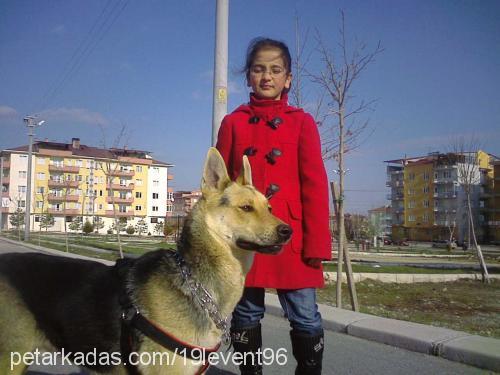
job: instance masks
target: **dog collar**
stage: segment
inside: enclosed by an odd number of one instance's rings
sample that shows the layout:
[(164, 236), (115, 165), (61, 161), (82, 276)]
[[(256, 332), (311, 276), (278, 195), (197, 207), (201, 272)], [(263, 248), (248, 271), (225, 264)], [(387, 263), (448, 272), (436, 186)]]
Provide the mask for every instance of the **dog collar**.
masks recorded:
[(173, 255), (177, 265), (179, 267), (182, 278), (193, 298), (198, 304), (202, 311), (205, 311), (218, 329), (222, 331), (221, 341), (224, 345), (228, 345), (231, 341), (229, 329), (228, 317), (223, 317), (218, 306), (209, 291), (199, 282), (192, 277), (191, 271), (181, 254), (177, 250)]

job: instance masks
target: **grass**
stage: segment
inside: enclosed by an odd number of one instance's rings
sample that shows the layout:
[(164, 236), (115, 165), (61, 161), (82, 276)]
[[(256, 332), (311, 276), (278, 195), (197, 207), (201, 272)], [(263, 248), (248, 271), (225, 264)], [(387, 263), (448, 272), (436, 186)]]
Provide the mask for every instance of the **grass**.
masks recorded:
[[(479, 281), (471, 280), (461, 280), (453, 282), (439, 283), (425, 283), (405, 284), (385, 283), (369, 280), (357, 283), (356, 288), (361, 312), (383, 317), (420, 323), (457, 330), (479, 335), (500, 338), (500, 281), (492, 279), (490, 284), (484, 284)], [(335, 306), (336, 284), (331, 284), (323, 289), (318, 290), (318, 302)], [(345, 308), (350, 308), (350, 300), (346, 284), (343, 284), (342, 303)]]

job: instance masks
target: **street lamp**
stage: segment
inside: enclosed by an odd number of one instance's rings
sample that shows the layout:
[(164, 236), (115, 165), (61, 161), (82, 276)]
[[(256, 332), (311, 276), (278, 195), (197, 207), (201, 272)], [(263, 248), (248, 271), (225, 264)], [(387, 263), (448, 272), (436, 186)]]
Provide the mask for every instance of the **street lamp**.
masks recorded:
[(23, 119), (24, 123), (28, 126), (29, 133), (28, 160), (27, 183), (25, 207), (25, 229), (24, 240), (27, 241), (29, 240), (30, 231), (31, 199), (32, 158), (32, 153), (33, 131), (35, 127), (40, 126), (45, 122), (44, 120), (36, 122), (36, 116), (28, 116)]

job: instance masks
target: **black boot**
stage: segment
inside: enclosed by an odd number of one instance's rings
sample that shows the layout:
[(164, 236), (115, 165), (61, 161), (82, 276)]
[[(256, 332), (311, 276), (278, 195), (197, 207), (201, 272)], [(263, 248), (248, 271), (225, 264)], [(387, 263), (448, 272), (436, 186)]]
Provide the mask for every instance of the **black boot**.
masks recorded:
[[(261, 325), (259, 324), (250, 328), (240, 329), (231, 328), (231, 334), (232, 344), (235, 352), (243, 353), (243, 363), (239, 366), (241, 375), (262, 375), (262, 364), (257, 362), (262, 360), (262, 354), (258, 356), (256, 353), (262, 346)], [(251, 353), (254, 355), (246, 354), (246, 353)]]
[(292, 330), (290, 333), (292, 344), (293, 354), (298, 363), (295, 371), (295, 375), (321, 375), (322, 367), (322, 362), (324, 346), (324, 336), (323, 332), (317, 335), (313, 335), (297, 332)]

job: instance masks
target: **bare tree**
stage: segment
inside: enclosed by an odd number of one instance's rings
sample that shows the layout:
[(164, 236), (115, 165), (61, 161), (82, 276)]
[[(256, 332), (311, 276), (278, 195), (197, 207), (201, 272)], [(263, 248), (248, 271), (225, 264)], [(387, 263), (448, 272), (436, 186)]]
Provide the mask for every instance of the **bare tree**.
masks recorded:
[[(42, 203), (40, 208), (41, 208), (39, 219), (39, 227), (38, 244), (40, 247), (41, 243), (42, 221), (42, 220), (44, 213), (45, 215), (44, 209), (45, 211), (45, 203), (47, 199), (47, 193), (44, 186), (37, 186), (37, 188), (36, 197), (40, 197), (40, 202)], [(37, 208), (39, 207), (34, 206)]]
[(480, 152), (480, 142), (473, 136), (469, 137), (459, 137), (453, 140), (451, 145), (452, 151), (457, 156), (457, 166), (458, 182), (462, 188), (465, 194), (467, 219), (471, 231), (471, 235), (473, 242), (479, 261), (481, 269), (483, 282), (490, 282), (488, 271), (481, 249), (477, 241), (475, 222), (474, 218), (478, 215), (474, 215), (472, 205), (472, 198), (475, 189), (479, 189), (480, 179), (480, 162), (479, 158)]
[[(338, 281), (342, 276), (342, 261), (344, 254), (344, 240), (345, 235), (344, 212), (344, 179), (346, 171), (344, 167), (344, 155), (349, 151), (356, 149), (361, 143), (360, 135), (367, 129), (368, 122), (357, 122), (355, 117), (369, 110), (374, 101), (355, 103), (352, 92), (354, 84), (369, 65), (374, 62), (376, 58), (383, 50), (380, 43), (371, 51), (366, 52), (366, 44), (358, 42), (354, 44), (352, 50), (348, 46), (344, 12), (341, 10), (341, 22), (339, 32), (338, 54), (334, 54), (326, 47), (318, 31), (316, 37), (318, 45), (317, 49), (321, 58), (323, 69), (319, 74), (309, 74), (312, 81), (318, 85), (327, 95), (327, 113), (321, 122), (323, 154), (324, 159), (334, 159), (337, 163), (338, 167), (335, 172), (339, 175), (338, 224), (339, 231), (338, 242)], [(337, 307), (341, 307), (341, 283), (337, 283)]]
[[(103, 160), (102, 169), (106, 177), (106, 183), (109, 187), (108, 191), (111, 198), (111, 202), (113, 211), (113, 215), (114, 225), (117, 230), (116, 231), (117, 239), (119, 247), (119, 253), (121, 258), (124, 258), (120, 234), (120, 225), (115, 201), (113, 183), (115, 177), (115, 173), (119, 170), (120, 165), (117, 160), (113, 161), (109, 158)], [(117, 149), (122, 140), (125, 136), (126, 130), (125, 126), (122, 126), (118, 135), (115, 139), (113, 143), (113, 149)], [(106, 141), (104, 132), (101, 127), (102, 133), (102, 147), (106, 149)]]

